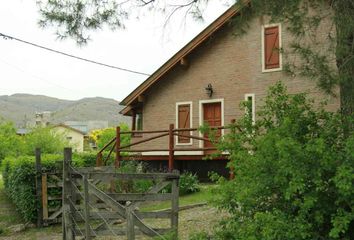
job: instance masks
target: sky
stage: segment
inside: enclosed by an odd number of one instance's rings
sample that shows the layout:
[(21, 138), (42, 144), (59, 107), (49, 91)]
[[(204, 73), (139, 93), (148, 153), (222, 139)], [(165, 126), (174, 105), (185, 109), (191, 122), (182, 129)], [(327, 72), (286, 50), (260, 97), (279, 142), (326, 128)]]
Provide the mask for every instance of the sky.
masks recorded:
[[(134, 17), (126, 21), (126, 29), (111, 31), (107, 29), (90, 33), (92, 40), (85, 46), (79, 47), (73, 39), (57, 40), (54, 28), (41, 29), (38, 25), (39, 15), (35, 0), (0, 0), (0, 33), (8, 35), (77, 56), (120, 67), (150, 74), (156, 70), (167, 60), (228, 8), (224, 1), (211, 0), (204, 13), (204, 21), (196, 21), (190, 18), (184, 19), (180, 14), (176, 14), (166, 26), (164, 16), (146, 11), (141, 13), (140, 18)], [(49, 96), (63, 99), (76, 100), (88, 97), (100, 97), (111, 98), (120, 101), (145, 80), (148, 77), (92, 64), (50, 52), (9, 39), (0, 38), (0, 95), (11, 95), (17, 93), (24, 93)]]

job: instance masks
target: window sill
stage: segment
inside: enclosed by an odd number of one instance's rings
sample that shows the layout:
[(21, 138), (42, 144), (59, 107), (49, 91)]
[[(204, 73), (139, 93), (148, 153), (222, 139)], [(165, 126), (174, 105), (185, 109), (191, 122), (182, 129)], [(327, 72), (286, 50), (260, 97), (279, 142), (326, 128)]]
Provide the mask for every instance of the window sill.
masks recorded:
[(280, 68), (268, 69), (262, 69), (262, 73), (276, 72), (281, 71), (282, 71), (282, 67), (278, 67)]

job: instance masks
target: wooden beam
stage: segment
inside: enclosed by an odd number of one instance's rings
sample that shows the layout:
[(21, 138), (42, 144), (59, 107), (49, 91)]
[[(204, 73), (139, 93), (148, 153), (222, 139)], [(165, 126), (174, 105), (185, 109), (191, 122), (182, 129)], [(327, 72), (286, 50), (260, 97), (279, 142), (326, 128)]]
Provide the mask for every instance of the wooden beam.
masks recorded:
[(145, 100), (145, 96), (143, 95), (139, 95), (138, 97), (138, 101), (139, 103), (143, 103)]
[(183, 66), (185, 68), (189, 67), (189, 62), (187, 58), (185, 57), (187, 56), (185, 56), (181, 58), (180, 62), (181, 66)]

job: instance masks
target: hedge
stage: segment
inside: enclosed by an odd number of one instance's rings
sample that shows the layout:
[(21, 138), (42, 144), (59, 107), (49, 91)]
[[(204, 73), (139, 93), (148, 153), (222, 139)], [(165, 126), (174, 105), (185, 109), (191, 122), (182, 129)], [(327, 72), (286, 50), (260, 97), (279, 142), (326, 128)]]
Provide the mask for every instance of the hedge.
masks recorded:
[[(36, 221), (37, 213), (37, 208), (39, 204), (36, 197), (35, 186), (35, 179), (36, 175), (35, 166), (35, 160), (34, 156), (21, 156), (17, 157), (9, 157), (4, 159), (1, 164), (1, 167), (4, 183), (6, 193), (15, 205), (18, 212), (21, 214), (25, 221), (29, 221), (33, 222)], [(42, 162), (42, 167), (48, 170), (57, 170), (62, 168), (63, 155), (59, 154), (42, 154), (41, 158)], [(96, 159), (96, 153), (92, 152), (91, 153), (73, 154), (73, 165), (77, 167), (81, 167), (94, 166)]]

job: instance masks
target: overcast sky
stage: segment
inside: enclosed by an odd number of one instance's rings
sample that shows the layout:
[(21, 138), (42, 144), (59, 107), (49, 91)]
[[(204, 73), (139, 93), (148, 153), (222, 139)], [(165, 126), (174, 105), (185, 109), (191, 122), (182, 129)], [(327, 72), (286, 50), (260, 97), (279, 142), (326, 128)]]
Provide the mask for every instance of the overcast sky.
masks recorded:
[[(74, 41), (69, 39), (62, 41), (56, 39), (55, 29), (40, 29), (37, 24), (39, 17), (35, 0), (0, 0), (0, 33), (10, 35), (31, 42), (78, 56), (120, 67), (126, 68), (151, 74), (168, 59), (229, 7), (217, 0), (211, 0), (205, 13), (203, 22), (196, 22), (189, 18), (185, 24), (181, 24), (181, 19), (176, 15), (168, 25), (164, 27), (165, 20), (162, 16), (147, 12), (138, 19), (134, 18), (126, 22), (126, 29), (113, 32), (107, 30), (91, 33), (92, 40), (87, 46), (78, 47)], [(15, 93), (25, 93), (45, 95), (57, 98), (75, 100), (87, 97), (103, 97), (121, 100), (147, 78), (147, 77), (91, 64), (40, 49), (12, 40), (6, 40), (0, 37), (0, 95), (11, 95)]]

